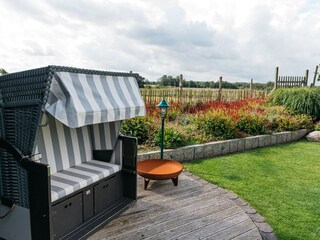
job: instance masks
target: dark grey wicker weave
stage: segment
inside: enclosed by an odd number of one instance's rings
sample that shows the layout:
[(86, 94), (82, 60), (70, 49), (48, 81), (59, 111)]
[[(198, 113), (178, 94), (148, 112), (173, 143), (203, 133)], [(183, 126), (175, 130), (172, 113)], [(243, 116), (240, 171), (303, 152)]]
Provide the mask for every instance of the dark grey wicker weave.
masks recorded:
[[(0, 138), (4, 139), (18, 148), (26, 157), (31, 154), (34, 140), (41, 114), (41, 110), (46, 93), (50, 85), (50, 75), (49, 77), (50, 68), (41, 68), (35, 70), (12, 74), (5, 75), (0, 77), (0, 121), (1, 125), (0, 134)], [(1, 187), (1, 195), (14, 201), (15, 203), (24, 207), (29, 207), (28, 184), (28, 179), (26, 170), (8, 153), (1, 149)]]

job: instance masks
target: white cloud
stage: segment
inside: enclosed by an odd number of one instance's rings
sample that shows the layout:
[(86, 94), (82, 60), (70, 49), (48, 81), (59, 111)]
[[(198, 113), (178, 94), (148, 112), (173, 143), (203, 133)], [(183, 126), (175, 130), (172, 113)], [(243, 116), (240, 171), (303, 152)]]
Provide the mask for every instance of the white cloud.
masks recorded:
[(57, 0), (36, 1), (26, 0), (0, 1), (1, 51), (0, 49), (1, 66), (10, 72), (43, 66), (50, 64), (121, 71), (135, 71), (151, 80), (155, 80), (165, 74), (176, 76), (182, 72), (187, 79), (200, 80), (216, 80), (222, 75), (228, 81), (248, 81), (252, 78), (260, 82), (265, 82), (273, 79), (275, 66), (280, 66), (280, 74), (295, 75), (303, 75), (306, 68), (311, 70), (311, 77), (315, 65), (320, 63), (320, 3), (310, 0), (297, 0), (293, 2), (288, 0), (179, 0), (157, 0), (153, 1), (141, 0), (90, 0), (67, 1)]

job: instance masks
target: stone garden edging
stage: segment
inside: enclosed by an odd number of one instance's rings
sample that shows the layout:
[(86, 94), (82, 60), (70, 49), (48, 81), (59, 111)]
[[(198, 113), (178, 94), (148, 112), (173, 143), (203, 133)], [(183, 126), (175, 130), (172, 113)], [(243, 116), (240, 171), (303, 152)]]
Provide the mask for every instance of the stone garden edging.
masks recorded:
[[(168, 149), (164, 150), (163, 158), (175, 160), (180, 162), (187, 161), (191, 161), (199, 159), (213, 157), (227, 154), (232, 153), (240, 152), (246, 150), (286, 143), (298, 140), (304, 137), (309, 132), (305, 129), (301, 129), (299, 130), (274, 133), (266, 135), (262, 135), (252, 136), (244, 138), (240, 138), (227, 140), (187, 146), (176, 149)], [(160, 151), (154, 151), (152, 152), (142, 153), (138, 154), (138, 161), (146, 160), (151, 159), (156, 159), (160, 158)]]

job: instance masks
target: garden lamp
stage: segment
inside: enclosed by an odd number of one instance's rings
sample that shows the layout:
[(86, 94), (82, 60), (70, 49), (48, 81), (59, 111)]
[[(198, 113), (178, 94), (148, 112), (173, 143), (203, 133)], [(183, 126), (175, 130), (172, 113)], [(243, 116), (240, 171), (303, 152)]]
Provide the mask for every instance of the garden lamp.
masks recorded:
[(161, 131), (160, 148), (160, 158), (163, 159), (163, 150), (164, 134), (164, 120), (166, 116), (167, 110), (170, 105), (168, 104), (164, 98), (163, 98), (161, 102), (156, 106), (159, 107), (161, 119)]

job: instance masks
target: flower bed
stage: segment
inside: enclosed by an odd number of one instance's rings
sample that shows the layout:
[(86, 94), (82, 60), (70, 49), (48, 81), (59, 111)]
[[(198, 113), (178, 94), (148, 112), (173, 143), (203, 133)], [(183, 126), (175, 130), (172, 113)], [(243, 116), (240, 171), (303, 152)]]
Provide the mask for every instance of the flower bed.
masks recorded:
[[(216, 102), (187, 104), (181, 108), (178, 103), (171, 103), (166, 119), (164, 142), (165, 148), (177, 148), (188, 145), (204, 143), (221, 140), (239, 138), (264, 134), (302, 129), (313, 129), (313, 119), (309, 116), (302, 114), (292, 114), (286, 110), (284, 106), (271, 106), (263, 99), (247, 99), (245, 100), (230, 102)], [(128, 120), (123, 123), (122, 132), (127, 135), (131, 135), (137, 137), (140, 144), (148, 146), (159, 146), (160, 137), (159, 136), (161, 121), (158, 108), (155, 103), (147, 106), (147, 116)]]

